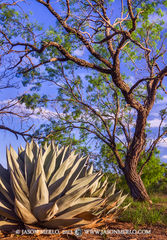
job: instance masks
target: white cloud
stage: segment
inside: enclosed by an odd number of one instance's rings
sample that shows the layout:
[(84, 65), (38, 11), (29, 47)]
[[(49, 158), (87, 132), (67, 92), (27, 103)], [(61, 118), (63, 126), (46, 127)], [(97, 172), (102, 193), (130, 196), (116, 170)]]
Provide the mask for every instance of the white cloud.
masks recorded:
[(151, 112), (150, 116), (151, 115), (153, 117), (159, 117), (159, 113), (157, 112)]
[[(159, 127), (161, 120), (157, 118), (153, 119), (148, 121), (148, 122), (150, 125), (150, 127), (155, 128), (155, 127)], [(166, 125), (166, 122), (164, 121), (161, 126), (162, 126), (162, 127)]]
[(160, 105), (164, 104), (167, 104), (167, 96), (163, 96), (165, 97), (163, 99), (158, 101), (157, 104), (162, 104)]
[(162, 17), (155, 13), (156, 14), (152, 14), (149, 18), (149, 21), (152, 23), (158, 23), (163, 20), (164, 22), (164, 26), (166, 29), (167, 25), (167, 11), (163, 11), (164, 16), (162, 16)]
[(163, 160), (164, 159), (167, 159), (167, 155), (162, 155)]
[[(167, 137), (165, 137), (159, 141), (158, 146), (161, 147), (165, 147), (166, 149), (167, 145)], [(167, 155), (166, 154), (166, 156), (167, 156)]]
[(74, 52), (75, 55), (78, 56), (83, 56), (84, 52), (84, 47), (83, 47), (76, 49)]
[(23, 103), (24, 104), (20, 104), (18, 100), (14, 100), (8, 99), (6, 100), (0, 101), (0, 106), (3, 107), (7, 106), (5, 107), (11, 106), (8, 109), (10, 112), (15, 113), (22, 116), (25, 116), (32, 119), (46, 120), (52, 117), (56, 117), (57, 115), (58, 114), (54, 111), (52, 111), (43, 107), (38, 108), (40, 107), (35, 108), (35, 110), (29, 109), (25, 107), (27, 106)]

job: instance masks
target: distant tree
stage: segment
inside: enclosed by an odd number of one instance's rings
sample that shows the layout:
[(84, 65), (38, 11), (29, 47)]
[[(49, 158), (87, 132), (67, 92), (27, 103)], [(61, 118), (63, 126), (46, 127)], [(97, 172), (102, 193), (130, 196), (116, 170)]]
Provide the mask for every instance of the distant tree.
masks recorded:
[[(97, 0), (63, 1), (55, 3), (51, 1), (35, 0), (39, 7), (44, 6), (48, 11), (46, 18), (50, 15), (53, 20), (53, 25), (48, 29), (44, 29), (45, 33), (31, 23), (27, 23), (24, 18), (16, 17), (14, 30), (3, 25), (1, 33), (4, 45), (8, 45), (11, 51), (19, 51), (19, 60), (14, 66), (19, 66), (22, 61), (27, 60), (19, 69), (20, 77), (24, 77), (23, 84), (34, 84), (33, 91), (38, 91), (45, 80), (55, 87), (55, 97), (39, 98), (39, 105), (42, 101), (53, 104), (57, 112), (55, 119), (50, 119), (53, 129), (49, 134), (53, 136), (70, 129), (78, 129), (82, 137), (95, 136), (95, 141), (100, 141), (108, 146), (113, 153), (119, 168), (124, 175), (133, 197), (139, 200), (150, 200), (138, 169), (138, 167), (142, 153), (147, 151), (147, 159), (143, 164), (142, 169), (149, 161), (159, 140), (167, 133), (161, 126), (166, 116), (166, 110), (162, 109), (161, 116), (161, 122), (156, 136), (153, 140), (149, 135), (148, 117), (156, 101), (166, 93), (164, 82), (167, 76), (166, 53), (166, 26), (163, 20), (163, 10), (167, 5), (167, 1), (119, 1), (112, 5), (112, 1)], [(6, 18), (10, 23), (13, 16), (8, 15)], [(24, 94), (23, 99), (27, 102)], [(82, 78), (80, 74), (82, 70)]]

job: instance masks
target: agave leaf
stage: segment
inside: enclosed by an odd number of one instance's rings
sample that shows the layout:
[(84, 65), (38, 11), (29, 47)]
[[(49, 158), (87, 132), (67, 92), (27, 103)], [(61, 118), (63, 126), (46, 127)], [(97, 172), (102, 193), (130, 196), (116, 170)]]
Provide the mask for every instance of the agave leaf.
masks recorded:
[(71, 145), (69, 145), (65, 147), (65, 151), (64, 151), (61, 163), (62, 163), (67, 160), (70, 156), (71, 155), (75, 155), (75, 151), (71, 151)]
[(110, 196), (114, 194), (116, 189), (116, 182), (113, 182), (115, 183), (110, 186), (112, 187), (109, 187), (105, 194), (106, 197)]
[(7, 197), (6, 198), (9, 202), (10, 203), (14, 205), (14, 197), (12, 193), (11, 187), (10, 186), (6, 181), (6, 180), (1, 177), (0, 178), (0, 191), (3, 195), (3, 196)]
[(63, 162), (65, 154), (68, 148), (69, 147), (62, 146), (64, 147), (61, 147), (58, 153), (57, 158), (56, 165), (56, 169), (58, 169), (61, 165)]
[(9, 170), (14, 170), (13, 168), (12, 159), (11, 161), (11, 156), (10, 152), (8, 148), (6, 148), (6, 155), (8, 167)]
[(64, 148), (63, 146), (60, 150), (58, 147), (58, 146), (54, 149), (56, 157), (55, 162), (53, 160), (48, 171), (47, 175), (46, 179), (47, 177), (47, 185), (50, 185), (54, 183), (54, 182), (53, 180), (51, 184), (50, 182), (58, 169), (60, 166), (61, 160), (62, 160), (60, 156), (64, 155), (63, 154), (63, 150)]
[(71, 167), (70, 171), (73, 172), (72, 176), (71, 176), (67, 185), (65, 189), (67, 192), (71, 187), (72, 185), (79, 176), (84, 166), (84, 165), (86, 162), (88, 158), (86, 157), (82, 158), (81, 156), (81, 158), (77, 159), (79, 158), (75, 159), (78, 161)]
[(111, 204), (105, 205), (104, 209), (107, 211), (116, 206), (118, 202), (119, 201), (115, 201), (113, 202), (109, 203)]
[(39, 154), (40, 149), (39, 148), (38, 144), (34, 141), (32, 140), (30, 144), (31, 146), (32, 151), (34, 156), (38, 156)]
[(92, 194), (97, 190), (98, 186), (98, 181), (96, 181), (92, 186), (90, 189), (90, 195), (94, 195)]
[(93, 214), (90, 212), (87, 211), (83, 212), (75, 216), (75, 217), (80, 218), (84, 220), (91, 221), (95, 219), (96, 217), (97, 216)]
[(107, 177), (101, 186), (101, 188), (106, 187), (104, 186), (108, 185), (108, 177)]
[(21, 171), (23, 174), (24, 176), (24, 150), (21, 146), (19, 149), (18, 147), (18, 156), (17, 160), (18, 164), (20, 167)]
[[(117, 215), (117, 217), (119, 213), (120, 214), (126, 210), (131, 204), (130, 202), (129, 204), (121, 208), (118, 208), (114, 210), (114, 215)], [(108, 214), (108, 213), (107, 212), (107, 214)]]
[(0, 193), (0, 200), (1, 198), (0, 203), (0, 215), (1, 215), (9, 219), (18, 220), (16, 215), (15, 214), (13, 210), (13, 206), (7, 202), (6, 203), (6, 199), (4, 199), (4, 198)]
[(106, 204), (108, 204), (115, 201), (119, 201), (120, 197), (121, 199), (122, 191), (120, 191), (114, 194), (109, 197), (106, 198)]
[(32, 146), (28, 143), (27, 142), (25, 151), (24, 156), (24, 160), (25, 170), (24, 168), (25, 174), (25, 178), (28, 186), (30, 186), (30, 185), (32, 178), (34, 166), (34, 155), (32, 151)]
[[(104, 200), (100, 198), (89, 197), (85, 198), (80, 198), (74, 202), (72, 206), (76, 205), (77, 204), (86, 204), (94, 201), (99, 200), (99, 203), (95, 206), (93, 208), (91, 212), (92, 213), (92, 217), (97, 215), (97, 212), (93, 210), (96, 209), (99, 211), (99, 208), (101, 212), (101, 209), (104, 209), (103, 204), (104, 206)], [(87, 219), (83, 218), (85, 219), (83, 220), (89, 220)], [(77, 217), (79, 217), (78, 214)]]
[(65, 174), (66, 174), (66, 176), (61, 178), (49, 187), (50, 199), (52, 201), (54, 199), (61, 194), (62, 195), (66, 192), (64, 191), (68, 191), (72, 183), (76, 178), (79, 174), (82, 169), (81, 164), (83, 164), (85, 162), (85, 158), (81, 158), (79, 159), (78, 159), (77, 163), (72, 165), (72, 167), (67, 170)]
[(123, 191), (119, 191), (119, 192), (115, 194), (108, 199), (107, 200), (105, 207), (110, 203), (110, 204), (115, 201), (116, 203), (116, 205), (107, 212), (107, 216), (109, 213), (114, 213), (122, 203), (125, 199), (127, 196), (128, 195), (126, 195), (122, 197), (121, 198), (122, 192)]
[(74, 202), (73, 202), (72, 206), (76, 204), (84, 204), (96, 201), (96, 200), (100, 200), (98, 201), (103, 200), (101, 198), (91, 197), (81, 197), (78, 199)]
[(42, 173), (43, 177), (45, 176), (44, 169), (43, 170), (42, 155), (42, 148), (40, 148), (39, 153), (37, 156), (39, 157), (37, 158), (35, 163), (34, 170), (30, 186), (31, 189), (33, 185), (37, 180)]
[(100, 216), (105, 215), (106, 217), (107, 213), (107, 212), (111, 211), (109, 210), (112, 209), (117, 205), (117, 201), (113, 202), (109, 204), (105, 204), (105, 199), (103, 203), (100, 207), (101, 208), (95, 208), (94, 214), (97, 216)]
[(67, 208), (71, 206), (73, 203), (75, 201), (87, 191), (88, 187), (87, 185), (85, 186), (81, 189), (78, 189), (71, 193), (67, 195), (65, 195), (57, 200), (56, 203), (58, 207), (60, 213), (60, 211), (62, 211)]
[(20, 154), (25, 151), (24, 150), (24, 149), (21, 145), (18, 149), (19, 154)]
[(22, 174), (21, 173), (21, 172), (14, 171), (15, 177), (17, 182), (24, 193), (28, 198), (29, 196), (29, 190), (27, 184), (27, 183), (24, 178)]
[[(82, 178), (80, 173), (79, 176), (73, 183), (72, 186), (73, 187), (79, 184), (89, 177), (93, 175), (96, 174), (97, 174), (98, 173), (94, 173), (94, 174), (88, 176), (86, 175), (85, 174)], [(94, 186), (95, 183), (97, 184), (99, 182), (97, 181), (95, 182), (94, 183), (92, 186)], [(86, 167), (84, 166), (81, 172), (83, 172), (83, 169)], [(99, 174), (100, 174), (99, 172), (98, 175)], [(102, 176), (101, 175), (101, 177), (102, 177)]]
[(68, 226), (72, 226), (81, 221), (81, 219), (77, 218), (61, 219), (54, 218), (50, 220), (51, 221), (41, 223), (42, 226), (45, 227), (52, 229), (55, 229)]
[(2, 207), (3, 204), (0, 202), (0, 215), (6, 218), (11, 220), (15, 220), (18, 221), (18, 220), (17, 216), (13, 213), (13, 210)]
[(0, 221), (0, 231), (4, 230), (6, 232), (11, 232), (15, 229), (18, 229), (19, 227), (18, 223), (14, 221), (9, 221), (11, 222), (7, 221), (3, 220), (4, 221)]
[(8, 182), (10, 177), (10, 174), (8, 169), (5, 169), (0, 163), (0, 174), (3, 178), (4, 180), (5, 178), (6, 182)]
[(15, 201), (15, 211), (17, 215), (24, 223), (29, 224), (33, 224), (37, 222), (38, 222), (38, 221), (32, 213), (16, 198)]
[[(53, 183), (49, 189), (50, 192), (53, 192), (51, 193), (50, 194), (50, 201), (56, 200), (56, 197), (63, 193), (64, 190), (69, 180), (71, 173), (69, 173), (64, 179), (63, 177), (57, 181), (56, 182), (54, 185)], [(56, 185), (60, 184), (59, 185), (59, 186)]]
[(60, 218), (61, 219), (63, 218), (64, 219), (77, 216), (77, 215), (82, 213), (86, 211), (88, 211), (102, 202), (102, 200), (100, 199), (96, 199), (96, 200), (80, 204), (76, 204), (68, 208), (63, 211), (58, 213), (59, 214), (56, 214), (58, 220)]
[(19, 162), (18, 160), (19, 164), (21, 164), (21, 169), (24, 175), (24, 167), (25, 169), (24, 164), (24, 160), (25, 150), (21, 147), (19, 148), (18, 149)]
[(49, 144), (49, 146), (45, 147), (45, 149), (43, 153), (43, 162), (45, 167), (48, 163), (47, 161), (49, 161), (50, 164), (51, 160), (49, 157), (47, 160), (47, 156), (51, 153), (52, 153), (53, 149), (52, 148), (52, 144)]
[[(123, 191), (120, 191), (111, 196), (105, 199), (104, 200), (104, 205), (102, 207), (95, 209), (95, 212), (94, 213), (98, 216), (105, 213), (109, 214), (107, 212), (114, 208), (115, 209), (117, 208), (117, 204), (120, 198), (121, 198), (122, 192)], [(114, 209), (113, 213), (115, 211)]]
[(55, 150), (53, 142), (45, 149), (45, 151), (43, 155), (44, 168), (48, 171), (49, 166), (51, 162), (52, 161), (53, 161), (52, 157), (54, 152), (55, 152)]
[(73, 162), (76, 158), (78, 156), (73, 153), (75, 152), (72, 152), (70, 156), (65, 160), (54, 174), (51, 179), (49, 183), (49, 187), (50, 186), (54, 183), (59, 179), (64, 176), (65, 173), (67, 169), (71, 167), (73, 163)]
[(34, 184), (31, 186), (30, 191), (30, 201), (32, 209), (34, 207), (35, 207), (46, 204), (48, 204), (49, 200), (49, 194), (45, 179), (44, 172), (42, 175), (42, 172)]
[[(29, 190), (27, 184), (27, 183), (24, 178), (20, 170), (16, 167), (18, 166), (15, 166), (14, 169), (15, 170), (11, 172), (14, 173), (16, 180), (22, 190), (27, 197), (29, 197)], [(17, 168), (17, 171), (16, 169)]]
[(108, 184), (107, 184), (103, 187), (102, 187), (93, 193), (92, 196), (98, 197), (102, 197), (105, 192), (107, 188)]
[(52, 145), (51, 143), (45, 152), (43, 157), (45, 174), (46, 174), (46, 181), (48, 182), (51, 176), (54, 172), (56, 164), (56, 158), (57, 154), (54, 148), (53, 142)]
[(29, 200), (19, 184), (18, 183), (15, 176), (13, 171), (11, 169), (11, 184), (13, 191), (14, 194), (17, 199), (28, 209), (30, 209), (30, 204)]
[(107, 215), (112, 214), (110, 213), (114, 214), (118, 208), (118, 206), (116, 206), (112, 208), (105, 214)]
[(123, 196), (118, 200), (117, 205), (117, 207), (119, 207), (127, 197), (129, 195), (127, 194)]
[(11, 186), (9, 184), (10, 175), (8, 170), (4, 168), (3, 167), (0, 163), (0, 192), (3, 193), (3, 194), (8, 200), (12, 205), (13, 203), (14, 197)]
[(89, 157), (88, 159), (87, 157), (87, 162), (83, 168), (79, 176), (79, 178), (82, 178), (86, 176), (87, 174), (87, 165), (86, 165), (88, 162)]
[(89, 169), (87, 174), (90, 175), (93, 173), (93, 165), (92, 163)]
[(87, 183), (87, 184), (82, 183), (82, 186), (81, 184), (76, 187), (74, 187), (76, 188), (72, 190), (74, 191), (68, 191), (63, 197), (59, 198), (56, 202), (58, 206), (59, 210), (59, 212), (62, 211), (67, 208), (71, 206), (73, 202), (74, 202), (88, 190), (94, 182), (94, 181), (98, 180), (99, 176), (100, 175), (96, 174), (93, 179), (93, 181), (91, 177)]
[(55, 170), (56, 172), (59, 167), (60, 167), (61, 163), (64, 150), (64, 147), (61, 147), (59, 150), (57, 147), (56, 152), (56, 163)]
[(54, 152), (52, 159), (53, 159), (48, 167), (48, 171), (47, 168), (45, 171), (47, 184), (49, 184), (49, 182), (54, 172), (56, 163), (56, 152)]
[(43, 146), (44, 151), (46, 151), (48, 147), (48, 145), (46, 141)]
[(13, 203), (10, 203), (6, 197), (0, 192), (0, 202), (3, 202), (8, 208), (12, 209), (14, 206), (14, 200)]
[(66, 193), (69, 193), (75, 190), (75, 189), (82, 188), (83, 186), (91, 183), (91, 185), (95, 183), (97, 181), (103, 176), (98, 173), (100, 172), (96, 173), (95, 173), (91, 175), (81, 178), (75, 181), (73, 185), (72, 184), (72, 188)]
[(10, 148), (9, 152), (10, 150), (11, 162), (13, 166), (14, 167), (18, 166), (19, 170), (20, 169), (20, 165), (18, 164), (22, 161), (19, 161), (19, 157), (15, 150), (11, 147), (13, 146), (10, 146)]
[(125, 206), (120, 209), (124, 211), (127, 210), (127, 208), (132, 204), (130, 203)]
[(37, 219), (39, 219), (41, 221), (48, 221), (53, 218), (58, 211), (58, 208), (56, 203), (52, 202), (50, 202), (50, 203), (35, 207), (34, 206), (33, 213)]
[(74, 154), (74, 152), (70, 152), (71, 147), (69, 146), (64, 146), (60, 148), (60, 151), (57, 147), (57, 154), (56, 165), (55, 172), (56, 172), (64, 161), (66, 161), (70, 154)]
[(10, 160), (10, 170), (14, 173), (16, 180), (20, 186), (20, 187), (27, 197), (29, 196), (29, 192), (27, 184), (25, 180), (22, 172), (20, 168), (19, 164), (17, 160), (18, 160), (18, 156), (17, 154), (11, 146), (10, 148), (10, 157), (8, 156)]

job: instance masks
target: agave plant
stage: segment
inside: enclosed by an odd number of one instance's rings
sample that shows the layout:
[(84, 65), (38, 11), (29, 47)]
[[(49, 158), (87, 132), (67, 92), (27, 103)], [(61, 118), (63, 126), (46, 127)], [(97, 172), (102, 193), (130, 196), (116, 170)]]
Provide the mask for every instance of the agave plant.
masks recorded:
[(93, 166), (88, 167), (88, 158), (78, 155), (68, 147), (58, 147), (52, 142), (49, 146), (40, 147), (33, 140), (31, 143), (27, 143), (25, 149), (20, 147), (17, 154), (11, 146), (7, 153), (7, 157), (8, 169), (3, 168), (0, 164), (0, 215), (8, 219), (32, 225), (36, 224), (43, 227), (54, 228), (87, 223), (93, 219), (110, 214), (114, 214), (117, 212), (120, 205), (127, 196), (121, 196), (122, 192), (115, 193), (115, 184), (108, 188), (107, 180), (103, 183), (101, 183), (102, 173), (93, 171)]

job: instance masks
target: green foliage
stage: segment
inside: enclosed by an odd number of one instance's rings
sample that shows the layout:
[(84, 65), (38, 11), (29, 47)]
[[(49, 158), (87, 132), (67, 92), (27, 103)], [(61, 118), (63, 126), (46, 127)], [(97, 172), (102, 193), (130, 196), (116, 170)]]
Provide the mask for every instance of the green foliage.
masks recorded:
[[(159, 188), (159, 191), (165, 191), (166, 179), (166, 175), (167, 171), (165, 165), (166, 167), (166, 165), (162, 163), (159, 156), (160, 153), (156, 148), (151, 158), (147, 163), (143, 169), (141, 176), (143, 182), (149, 192), (156, 192)], [(106, 177), (108, 177), (109, 181), (117, 181), (118, 188), (122, 188), (123, 187), (126, 192), (130, 192), (126, 182), (125, 178), (121, 171), (119, 171), (117, 167), (117, 163), (113, 153), (112, 152), (108, 146), (104, 145), (102, 145), (101, 150), (101, 154), (99, 158), (97, 159), (98, 165), (98, 166), (102, 168), (105, 173)], [(138, 170), (139, 172), (142, 166), (145, 162), (147, 160), (148, 154), (144, 153), (141, 155), (141, 159), (139, 162), (138, 166)], [(124, 151), (126, 150), (121, 146), (121, 145), (117, 148), (120, 149), (122, 155), (122, 159), (124, 159), (125, 155)]]
[(154, 185), (153, 189), (154, 189), (153, 191), (158, 193), (162, 193), (167, 194), (167, 164), (165, 163), (162, 164), (162, 165), (164, 169), (164, 171), (163, 178), (160, 179), (158, 183)]
[(25, 103), (25, 104), (28, 109), (30, 108), (34, 110), (35, 109), (38, 107), (46, 107), (47, 105), (48, 98), (47, 95), (43, 95), (42, 98), (39, 94), (35, 93), (31, 95), (29, 94), (25, 94), (18, 98), (19, 99), (21, 103)]
[[(159, 155), (160, 153), (156, 148), (150, 160), (145, 166), (142, 172), (142, 174), (141, 176), (144, 184), (148, 190), (149, 192), (157, 190), (156, 189), (156, 187), (155, 187), (159, 182), (164, 180), (165, 174), (165, 168), (161, 161)], [(146, 161), (147, 153), (145, 156), (145, 154), (141, 156), (141, 160), (139, 163), (138, 168), (139, 170), (142, 165)]]
[(11, 6), (6, 5), (0, 9), (1, 10), (0, 19), (0, 23), (2, 27), (3, 25), (3, 30), (9, 39), (12, 40), (18, 37), (25, 39), (30, 42), (33, 38), (34, 35), (33, 32), (35, 29), (36, 33), (42, 30), (42, 26), (39, 25), (35, 22), (33, 23), (29, 21), (29, 13), (24, 13), (19, 11), (19, 8), (9, 7)]
[[(149, 203), (145, 203), (133, 201), (131, 197), (129, 197), (126, 199), (124, 204), (129, 204), (127, 203), (131, 202), (131, 204), (129, 208), (119, 217), (119, 220), (125, 222), (130, 222), (134, 224), (134, 226), (139, 227), (139, 225), (159, 225), (157, 224), (167, 225), (167, 217), (166, 213), (167, 209), (167, 202), (166, 202), (166, 206), (161, 205), (161, 199), (163, 200), (165, 199), (160, 196), (158, 196), (154, 202), (155, 197), (151, 197), (153, 204), (154, 205), (150, 206)], [(156, 201), (158, 198), (158, 202)], [(166, 197), (165, 200), (166, 201)]]

